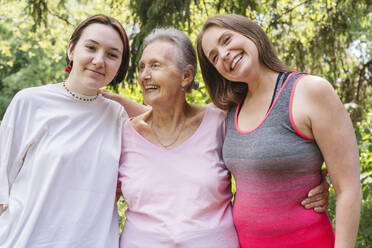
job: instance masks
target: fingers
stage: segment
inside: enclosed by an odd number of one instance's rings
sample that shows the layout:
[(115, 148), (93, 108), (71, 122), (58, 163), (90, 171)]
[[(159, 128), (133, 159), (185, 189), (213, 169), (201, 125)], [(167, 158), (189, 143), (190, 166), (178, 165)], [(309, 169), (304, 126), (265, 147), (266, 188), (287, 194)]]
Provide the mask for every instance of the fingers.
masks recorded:
[(108, 91), (104, 89), (100, 89), (99, 93), (101, 93), (103, 97), (113, 100), (115, 100), (115, 96), (117, 95), (111, 93), (111, 92)]
[(319, 212), (323, 212), (327, 209), (328, 205), (328, 200), (324, 199), (319, 199), (321, 200), (310, 202), (312, 203), (308, 203), (304, 205), (304, 208), (309, 209), (315, 208), (314, 209), (314, 211)]
[(99, 89), (99, 94), (100, 92), (103, 96), (111, 94), (110, 93), (110, 92), (104, 89)]
[(314, 210), (315, 212), (320, 213), (326, 212), (328, 208), (328, 204), (324, 207), (318, 207), (314, 208)]
[(308, 194), (308, 197), (312, 197), (318, 194), (323, 194), (324, 192), (328, 192), (330, 186), (326, 180), (322, 181), (322, 183), (311, 190), (310, 191)]
[(315, 208), (314, 209), (314, 211), (320, 213), (326, 211), (328, 207), (329, 201), (329, 192), (327, 191), (320, 194), (318, 194), (312, 197), (308, 198), (307, 198), (300, 203), (307, 209)]
[(304, 199), (301, 203), (301, 204), (305, 206), (305, 205), (322, 200), (328, 201), (329, 196), (329, 192), (327, 191), (328, 192), (324, 192), (320, 194), (318, 194), (314, 196)]

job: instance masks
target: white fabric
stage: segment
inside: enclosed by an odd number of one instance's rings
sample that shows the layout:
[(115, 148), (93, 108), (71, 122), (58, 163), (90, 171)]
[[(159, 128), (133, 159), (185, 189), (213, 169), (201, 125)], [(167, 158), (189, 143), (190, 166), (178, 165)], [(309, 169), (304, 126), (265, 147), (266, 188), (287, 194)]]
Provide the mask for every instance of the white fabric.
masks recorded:
[(72, 98), (60, 85), (46, 85), (23, 90), (16, 94), (9, 107), (1, 124), (0, 135), (0, 204), (8, 204), (8, 208), (0, 217), (0, 248), (7, 248), (75, 248), (95, 248), (118, 247), (118, 220), (115, 205), (115, 197), (121, 142), (121, 123), (128, 118), (124, 109), (117, 103), (99, 96), (94, 102), (82, 102)]

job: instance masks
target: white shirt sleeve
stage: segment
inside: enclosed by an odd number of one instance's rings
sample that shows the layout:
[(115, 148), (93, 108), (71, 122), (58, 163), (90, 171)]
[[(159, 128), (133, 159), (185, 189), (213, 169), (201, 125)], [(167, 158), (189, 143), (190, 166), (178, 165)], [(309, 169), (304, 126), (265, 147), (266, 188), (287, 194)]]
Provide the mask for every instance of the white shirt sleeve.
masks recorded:
[(25, 138), (26, 126), (27, 121), (22, 118), (23, 112), (21, 100), (18, 93), (13, 99), (6, 112), (0, 126), (0, 204), (8, 204), (11, 186), (15, 180), (23, 164), (23, 157), (25, 153), (27, 145), (25, 144), (26, 136)]

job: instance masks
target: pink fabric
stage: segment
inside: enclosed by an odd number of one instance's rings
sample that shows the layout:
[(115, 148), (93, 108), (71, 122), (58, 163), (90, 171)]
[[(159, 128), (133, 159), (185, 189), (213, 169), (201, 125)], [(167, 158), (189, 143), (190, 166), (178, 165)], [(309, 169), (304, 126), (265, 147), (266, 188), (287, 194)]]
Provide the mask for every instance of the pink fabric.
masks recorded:
[(234, 222), (236, 226), (241, 247), (274, 247), (310, 247), (330, 248), (334, 246), (334, 235), (331, 223), (326, 213), (320, 214), (313, 211), (304, 209), (300, 203), (305, 198), (307, 194), (315, 185), (319, 184), (319, 173), (308, 174), (294, 178), (270, 178), (273, 180), (256, 180), (261, 176), (252, 174), (249, 179), (245, 177), (247, 171), (234, 169), (234, 175), (237, 175), (236, 180), (236, 192), (233, 213)]
[(120, 246), (125, 248), (142, 247), (160, 248), (175, 247), (235, 248), (239, 246), (237, 236), (232, 218), (231, 203), (230, 176), (222, 160), (221, 149), (224, 136), (224, 127), (225, 113), (216, 109), (208, 108), (201, 124), (197, 130), (185, 143), (171, 150), (166, 150), (151, 143), (143, 137), (131, 126), (129, 121), (124, 124), (123, 129), (122, 152), (119, 171), (121, 184), (121, 189), (128, 206), (126, 213), (127, 218), (120, 242)]
[(293, 101), (295, 90), (299, 80), (300, 79), (306, 75), (303, 75), (297, 79), (293, 87), (290, 99), (289, 112), (290, 119), (292, 126), (298, 135), (303, 138), (307, 140), (313, 140), (300, 132), (296, 126), (293, 117)]

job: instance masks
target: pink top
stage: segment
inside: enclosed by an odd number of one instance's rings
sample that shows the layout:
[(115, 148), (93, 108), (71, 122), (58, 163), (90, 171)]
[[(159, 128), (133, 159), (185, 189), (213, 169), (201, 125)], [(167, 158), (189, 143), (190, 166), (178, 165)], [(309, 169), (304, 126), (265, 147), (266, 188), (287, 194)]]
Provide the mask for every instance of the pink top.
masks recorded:
[(126, 221), (120, 241), (120, 247), (131, 248), (135, 247), (168, 248), (175, 247), (232, 248), (239, 247), (236, 233), (232, 218), (231, 205), (230, 175), (223, 162), (221, 152), (225, 127), (224, 123), (225, 113), (217, 109), (208, 107), (202, 122), (196, 132), (183, 144), (173, 149), (167, 150), (153, 144), (142, 136), (126, 121), (123, 127), (122, 151), (120, 160), (119, 179), (122, 185), (121, 189), (128, 206), (126, 213)]

